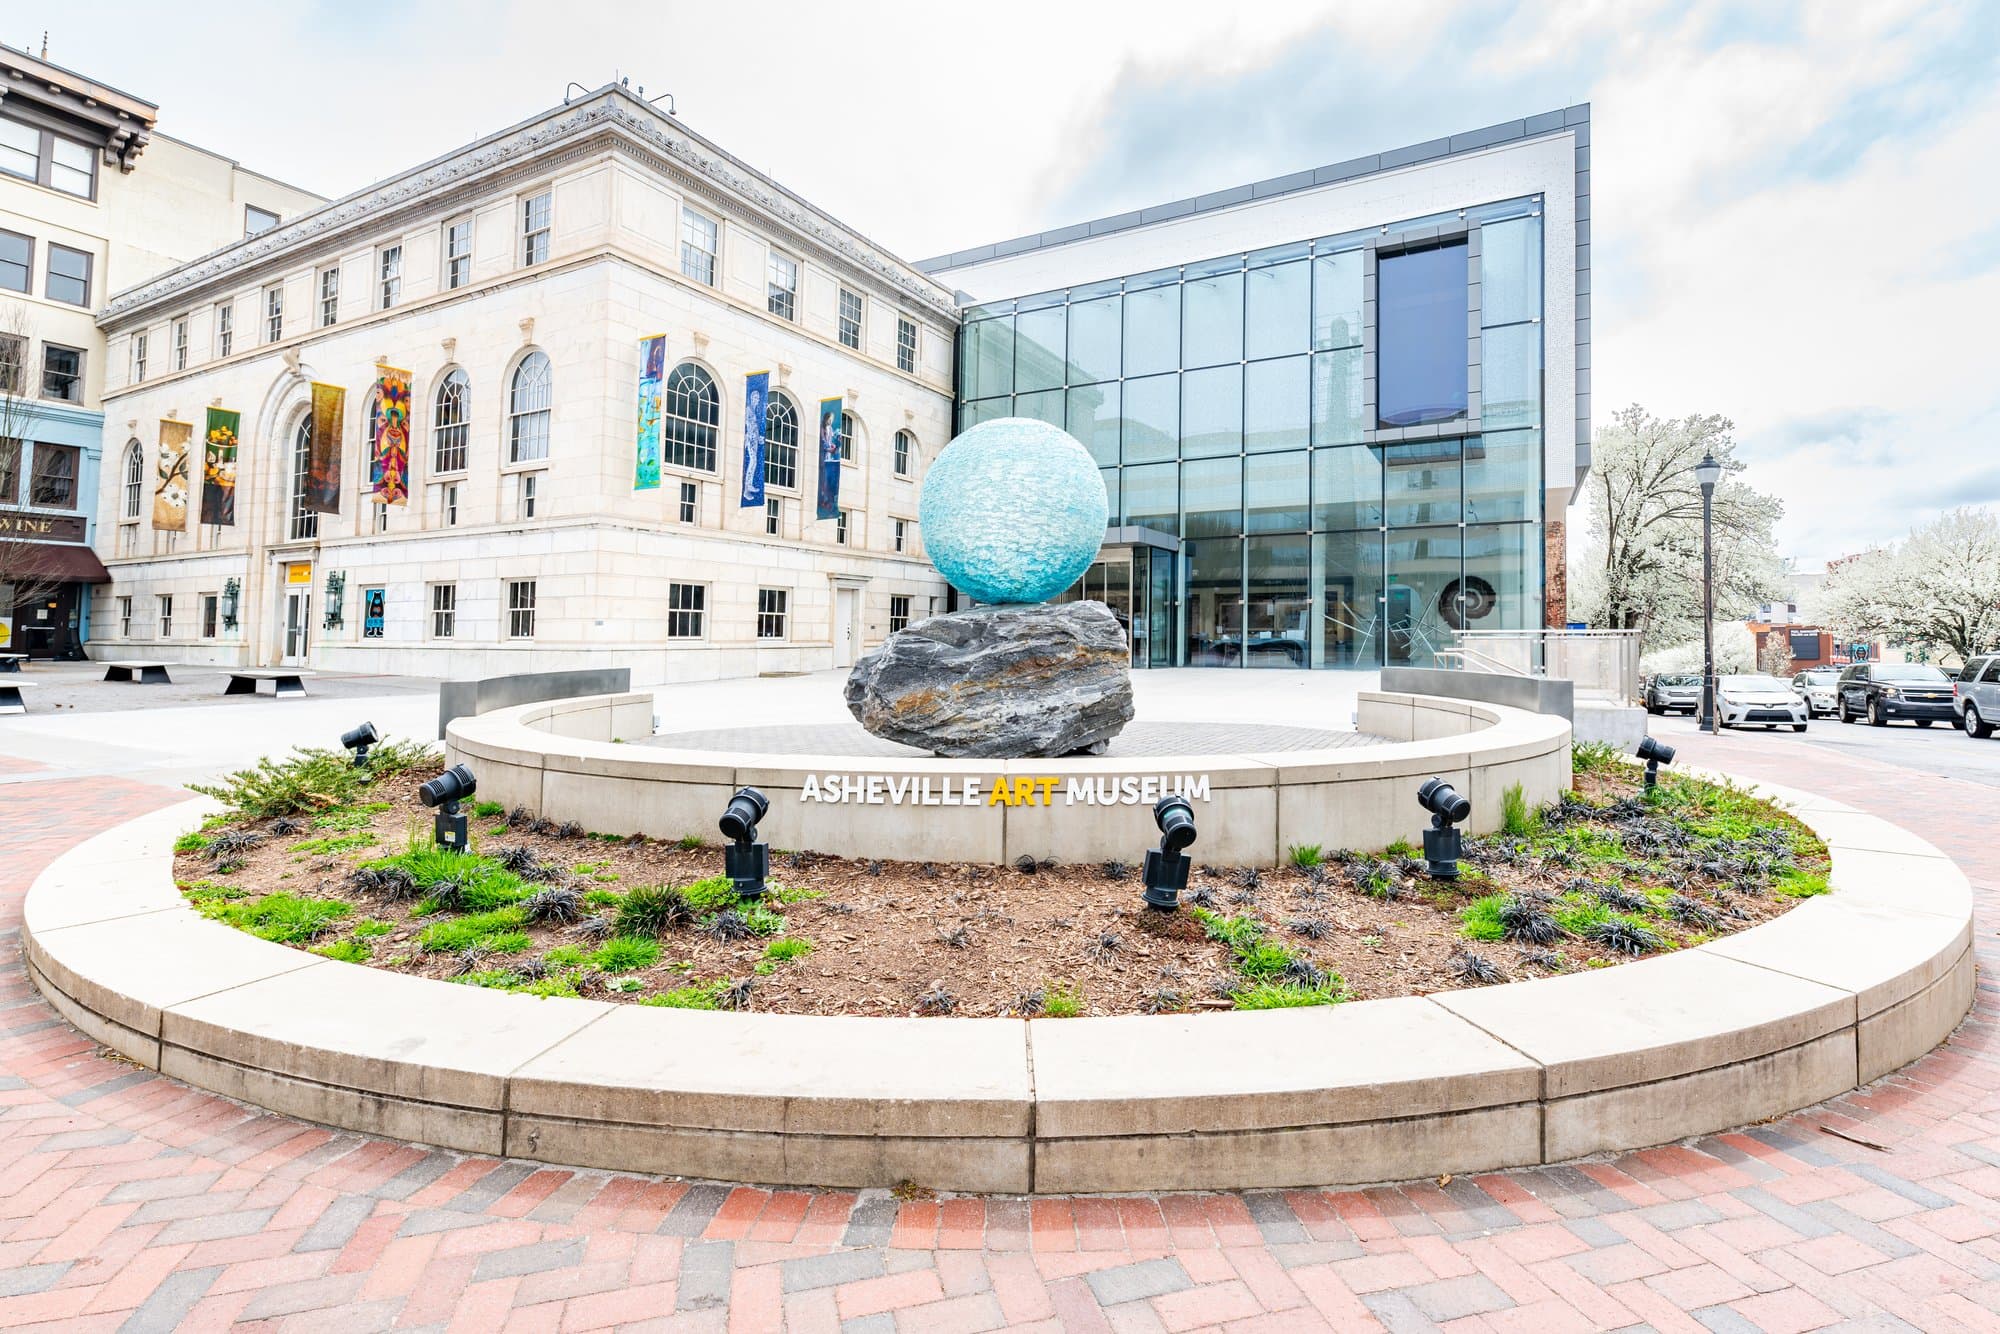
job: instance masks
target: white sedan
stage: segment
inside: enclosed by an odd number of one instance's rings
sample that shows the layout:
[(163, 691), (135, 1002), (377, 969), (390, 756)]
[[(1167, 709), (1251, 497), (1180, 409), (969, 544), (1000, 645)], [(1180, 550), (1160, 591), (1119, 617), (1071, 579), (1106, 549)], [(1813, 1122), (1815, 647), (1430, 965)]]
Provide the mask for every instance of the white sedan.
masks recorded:
[(1770, 675), (1737, 675), (1719, 677), (1716, 690), (1717, 721), (1722, 728), (1761, 724), (1768, 726), (1790, 725), (1795, 732), (1805, 732), (1809, 716), (1809, 706), (1806, 700), (1794, 692), (1788, 683)]

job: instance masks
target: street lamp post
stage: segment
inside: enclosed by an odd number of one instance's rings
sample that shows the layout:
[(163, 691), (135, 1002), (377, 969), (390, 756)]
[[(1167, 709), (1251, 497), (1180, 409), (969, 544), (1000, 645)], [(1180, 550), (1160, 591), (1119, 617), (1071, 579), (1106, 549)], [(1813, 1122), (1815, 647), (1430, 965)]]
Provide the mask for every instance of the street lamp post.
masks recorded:
[(1713, 494), (1724, 469), (1708, 452), (1704, 457), (1694, 470), (1702, 495), (1703, 536), (1703, 641), (1704, 649), (1703, 678), (1698, 729), (1713, 734), (1717, 731), (1715, 696), (1716, 679), (1713, 650), (1713, 585), (1712, 508)]

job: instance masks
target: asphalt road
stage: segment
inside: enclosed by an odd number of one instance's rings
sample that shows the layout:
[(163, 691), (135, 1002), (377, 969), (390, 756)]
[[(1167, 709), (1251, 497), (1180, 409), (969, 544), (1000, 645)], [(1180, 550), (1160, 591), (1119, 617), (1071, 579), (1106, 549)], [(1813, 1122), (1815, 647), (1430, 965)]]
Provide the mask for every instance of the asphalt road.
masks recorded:
[[(1926, 729), (1910, 723), (1894, 723), (1878, 729), (1865, 723), (1843, 724), (1831, 717), (1811, 721), (1806, 734), (1795, 736), (1788, 726), (1769, 732), (1760, 727), (1734, 729), (1728, 734), (1749, 741), (1779, 737), (1918, 772), (1970, 781), (2000, 788), (2000, 733), (1987, 740), (1976, 740), (1942, 721)], [(1693, 719), (1685, 714), (1649, 717), (1650, 732), (1671, 744), (1696, 731)], [(1794, 781), (1809, 788), (1809, 774), (1800, 772)]]

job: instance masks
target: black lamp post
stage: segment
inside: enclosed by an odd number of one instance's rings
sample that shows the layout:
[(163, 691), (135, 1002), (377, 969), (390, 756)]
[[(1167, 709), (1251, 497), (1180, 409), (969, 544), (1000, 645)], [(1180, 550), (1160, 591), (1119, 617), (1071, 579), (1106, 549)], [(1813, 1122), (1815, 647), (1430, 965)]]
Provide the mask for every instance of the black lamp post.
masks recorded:
[(1704, 604), (1703, 635), (1704, 653), (1703, 678), (1698, 729), (1713, 734), (1717, 731), (1714, 696), (1716, 679), (1713, 651), (1713, 593), (1712, 508), (1713, 494), (1724, 470), (1709, 452), (1704, 457), (1694, 470), (1702, 495), (1703, 533), (1703, 594)]

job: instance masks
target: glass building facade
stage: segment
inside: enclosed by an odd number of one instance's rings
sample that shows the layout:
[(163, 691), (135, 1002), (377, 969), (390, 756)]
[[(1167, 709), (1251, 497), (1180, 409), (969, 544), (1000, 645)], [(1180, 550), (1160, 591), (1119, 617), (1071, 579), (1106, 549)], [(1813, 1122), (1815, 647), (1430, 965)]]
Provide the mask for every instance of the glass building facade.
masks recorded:
[(1114, 535), (1072, 596), (1104, 599), (1129, 621), (1136, 665), (1282, 668), (1429, 665), (1459, 629), (1514, 629), (1541, 626), (1544, 552), (1543, 229), (1538, 195), (969, 307), (960, 338), (959, 430), (1000, 415), (1039, 418), (1064, 428), (1091, 450), (1103, 476)]

